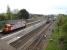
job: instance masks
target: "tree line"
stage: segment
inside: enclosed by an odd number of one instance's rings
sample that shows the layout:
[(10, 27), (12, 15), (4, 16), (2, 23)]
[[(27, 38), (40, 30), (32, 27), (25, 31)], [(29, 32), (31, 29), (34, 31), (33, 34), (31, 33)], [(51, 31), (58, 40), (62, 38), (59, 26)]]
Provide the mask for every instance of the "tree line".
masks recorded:
[(19, 19), (29, 19), (29, 13), (26, 9), (22, 9), (17, 12), (19, 13), (14, 14), (16, 13), (12, 13), (9, 6), (7, 6), (7, 12), (5, 13), (1, 13), (0, 16), (0, 21), (4, 20), (8, 20)]

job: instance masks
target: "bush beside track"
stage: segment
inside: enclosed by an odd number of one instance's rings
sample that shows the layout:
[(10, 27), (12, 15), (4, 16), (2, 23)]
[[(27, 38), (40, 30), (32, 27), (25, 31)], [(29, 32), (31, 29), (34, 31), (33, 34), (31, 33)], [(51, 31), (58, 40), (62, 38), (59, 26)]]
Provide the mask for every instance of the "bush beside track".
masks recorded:
[(53, 33), (52, 32), (51, 38), (50, 38), (46, 49), (44, 50), (67, 50), (67, 15), (61, 15), (59, 19), (59, 21), (56, 26)]

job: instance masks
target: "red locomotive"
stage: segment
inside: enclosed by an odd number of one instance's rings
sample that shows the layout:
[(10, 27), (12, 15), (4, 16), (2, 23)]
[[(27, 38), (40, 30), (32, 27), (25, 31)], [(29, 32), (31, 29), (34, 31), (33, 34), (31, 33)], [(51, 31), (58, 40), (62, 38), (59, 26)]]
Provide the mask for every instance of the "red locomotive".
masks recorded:
[(26, 26), (26, 21), (20, 20), (11, 20), (13, 21), (9, 21), (4, 25), (3, 30), (4, 33), (8, 33), (14, 30), (21, 28), (25, 28)]

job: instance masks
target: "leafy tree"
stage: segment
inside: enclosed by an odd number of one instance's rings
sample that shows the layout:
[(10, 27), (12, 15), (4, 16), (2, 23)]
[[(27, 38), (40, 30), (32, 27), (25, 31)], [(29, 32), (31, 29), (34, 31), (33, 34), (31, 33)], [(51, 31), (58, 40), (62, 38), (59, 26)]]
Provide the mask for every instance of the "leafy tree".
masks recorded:
[(5, 16), (2, 14), (0, 14), (0, 20), (5, 20)]
[(21, 9), (18, 14), (19, 19), (23, 19), (21, 18), (25, 19), (28, 19), (29, 18), (29, 14), (27, 10), (25, 9)]

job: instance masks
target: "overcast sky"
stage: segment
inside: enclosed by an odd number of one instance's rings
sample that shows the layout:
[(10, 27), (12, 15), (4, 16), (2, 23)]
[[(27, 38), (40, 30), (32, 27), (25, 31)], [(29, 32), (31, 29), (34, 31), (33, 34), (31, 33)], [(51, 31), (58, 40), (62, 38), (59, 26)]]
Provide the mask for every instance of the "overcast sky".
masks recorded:
[(11, 10), (18, 9), (19, 9), (19, 10), (24, 8), (28, 10), (27, 11), (31, 12), (29, 13), (42, 14), (57, 14), (62, 13), (63, 14), (67, 14), (67, 0), (0, 0), (0, 13), (5, 12), (6, 12), (7, 8), (7, 5), (9, 5)]

